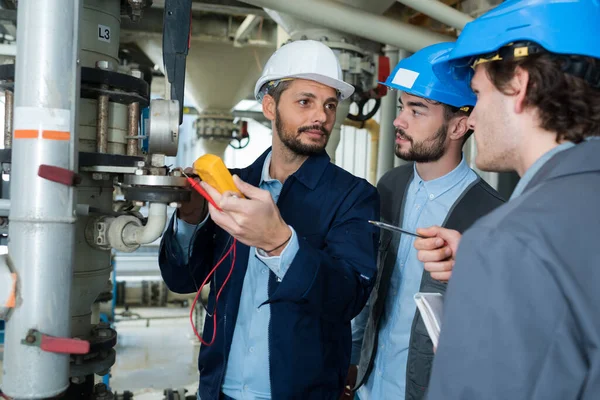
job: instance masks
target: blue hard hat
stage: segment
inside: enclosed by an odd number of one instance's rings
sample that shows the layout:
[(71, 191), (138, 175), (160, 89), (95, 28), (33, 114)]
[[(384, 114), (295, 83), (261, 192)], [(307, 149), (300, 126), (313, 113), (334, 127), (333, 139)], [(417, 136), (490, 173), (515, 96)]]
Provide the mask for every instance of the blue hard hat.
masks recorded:
[(439, 77), (432, 72), (432, 64), (437, 61), (446, 59), (454, 47), (454, 42), (444, 42), (425, 47), (411, 56), (400, 61), (391, 74), (383, 84), (388, 87), (402, 91), (420, 97), (456, 107), (475, 106), (476, 98), (469, 85), (469, 81), (463, 81), (452, 79), (450, 75)]
[[(462, 80), (471, 78), (473, 71), (472, 67), (484, 55), (488, 60), (501, 59), (505, 56), (515, 58), (522, 57), (544, 50), (552, 53), (585, 56), (600, 59), (600, 46), (598, 42), (600, 35), (600, 0), (507, 0), (485, 14), (467, 24), (458, 39), (453, 50), (446, 60), (437, 60), (433, 68), (437, 76), (446, 77), (449, 71), (453, 77)], [(528, 47), (526, 43), (535, 43), (544, 49)], [(499, 54), (500, 49), (508, 50), (504, 54)]]

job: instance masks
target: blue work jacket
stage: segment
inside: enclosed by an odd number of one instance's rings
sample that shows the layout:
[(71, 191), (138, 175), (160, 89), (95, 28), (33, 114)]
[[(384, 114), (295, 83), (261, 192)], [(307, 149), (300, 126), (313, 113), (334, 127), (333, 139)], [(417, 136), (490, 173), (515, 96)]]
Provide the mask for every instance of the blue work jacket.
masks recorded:
[[(284, 221), (295, 229), (299, 242), (299, 249), (283, 280), (279, 281), (270, 270), (268, 302), (272, 310), (269, 326), (269, 363), (272, 400), (309, 399), (337, 399), (344, 386), (350, 360), (351, 346), (351, 321), (363, 308), (372, 289), (376, 272), (379, 232), (366, 221), (379, 219), (379, 195), (373, 186), (331, 163), (326, 152), (308, 158), (298, 170), (285, 181), (277, 204)], [(174, 220), (170, 223), (162, 239), (159, 260), (162, 276), (170, 290), (179, 293), (193, 293), (232, 243), (229, 234), (214, 224), (210, 217), (194, 237), (188, 264), (173, 231)], [(199, 357), (200, 384), (199, 393), (202, 400), (218, 400), (221, 390), (234, 331), (249, 254), (249, 247), (238, 242), (234, 270), (220, 297), (217, 307), (217, 336), (212, 346), (202, 346)], [(270, 148), (249, 167), (231, 171), (250, 184), (259, 186), (263, 164)], [(227, 276), (231, 262), (230, 257), (217, 270), (212, 282), (207, 309), (213, 313), (216, 292)], [(209, 315), (205, 322), (203, 340), (210, 341), (213, 330), (213, 320)]]

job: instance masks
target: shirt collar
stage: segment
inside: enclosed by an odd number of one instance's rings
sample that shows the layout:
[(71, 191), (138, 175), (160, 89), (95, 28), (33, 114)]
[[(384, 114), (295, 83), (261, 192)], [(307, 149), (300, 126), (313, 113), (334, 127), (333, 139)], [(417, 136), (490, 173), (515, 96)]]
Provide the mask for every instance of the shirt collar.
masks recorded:
[(275, 179), (271, 177), (269, 172), (272, 155), (271, 151), (270, 150), (263, 164), (260, 182), (259, 186), (263, 184), (268, 182), (275, 181)]
[[(324, 150), (321, 153), (310, 156), (292, 176), (311, 190), (315, 189), (330, 162), (330, 158)], [(270, 149), (264, 161), (262, 168), (261, 176), (259, 185), (265, 182), (270, 182), (276, 180), (270, 177), (269, 170), (272, 157), (272, 152)]]
[(576, 145), (571, 142), (565, 142), (550, 150), (543, 155), (535, 161), (532, 165), (525, 173), (521, 178), (515, 188), (510, 198), (512, 200), (517, 197), (521, 195), (527, 186), (539, 170), (555, 155), (560, 152), (568, 149)]
[(414, 178), (417, 183), (419, 188), (423, 186), (427, 193), (430, 200), (436, 199), (457, 185), (460, 181), (466, 177), (470, 169), (463, 157), (460, 163), (452, 171), (445, 175), (436, 179), (428, 181), (424, 181), (420, 176), (416, 168), (416, 162), (414, 165)]

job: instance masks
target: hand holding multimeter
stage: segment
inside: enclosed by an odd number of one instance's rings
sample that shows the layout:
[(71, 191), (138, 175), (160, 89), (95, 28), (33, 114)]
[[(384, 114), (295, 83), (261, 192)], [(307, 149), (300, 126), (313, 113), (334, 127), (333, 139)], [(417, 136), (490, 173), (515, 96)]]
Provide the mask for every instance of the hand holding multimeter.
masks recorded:
[[(180, 218), (195, 207), (204, 209), (206, 202), (199, 200), (198, 193), (209, 203), (208, 208), (212, 219), (217, 225), (248, 246), (255, 247), (269, 253), (274, 249), (276, 254), (291, 237), (291, 230), (283, 220), (269, 192), (249, 184), (238, 177), (233, 177), (221, 159), (215, 155), (207, 154), (195, 160), (193, 170), (203, 182), (199, 182), (190, 176), (186, 176), (190, 185), (194, 190), (194, 200), (180, 209)], [(185, 221), (198, 224), (201, 220), (198, 212), (194, 221)], [(207, 216), (205, 211), (201, 217)]]
[(221, 159), (217, 156), (211, 154), (207, 154), (195, 160), (193, 168), (188, 168), (183, 172), (192, 190), (192, 194), (190, 202), (183, 204), (179, 210), (179, 217), (190, 224), (197, 224), (205, 218), (208, 210), (206, 203), (207, 202), (220, 211), (222, 210), (215, 201), (202, 186), (198, 178), (212, 186), (221, 194), (227, 191), (231, 191), (240, 197), (244, 197), (237, 188), (229, 171)]

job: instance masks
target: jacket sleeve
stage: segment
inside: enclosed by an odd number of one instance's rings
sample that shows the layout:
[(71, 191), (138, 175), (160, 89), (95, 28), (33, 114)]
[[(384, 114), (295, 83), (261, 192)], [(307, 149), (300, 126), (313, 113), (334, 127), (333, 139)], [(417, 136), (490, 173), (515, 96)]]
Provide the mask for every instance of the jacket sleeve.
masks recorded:
[(333, 321), (350, 322), (364, 307), (373, 286), (377, 268), (376, 263), (379, 234), (378, 230), (369, 224), (367, 220), (377, 220), (379, 216), (379, 197), (375, 188), (363, 181), (352, 188), (339, 210), (325, 238), (325, 245), (323, 249), (318, 249), (299, 237), (299, 249), (284, 278), (270, 298), (268, 302), (278, 302), (283, 301), (294, 302), (307, 308), (311, 312), (318, 312), (323, 318)]
[[(176, 230), (176, 214), (175, 212), (161, 240), (159, 256), (159, 264), (162, 276), (168, 288), (175, 293), (191, 293), (196, 292), (210, 270), (213, 259), (214, 240), (213, 235), (215, 225), (209, 217), (200, 224), (193, 235), (189, 240), (191, 245), (183, 245), (179, 243)], [(192, 251), (188, 258), (187, 252), (190, 247)], [(179, 235), (182, 241), (183, 236)]]
[(577, 368), (576, 356), (579, 352), (568, 339), (572, 316), (552, 271), (553, 258), (550, 249), (542, 249), (539, 239), (519, 233), (514, 225), (510, 232), (494, 228), (475, 228), (467, 232), (461, 241), (452, 278), (446, 292), (439, 345), (435, 357), (428, 395), (428, 400), (437, 399), (491, 400), (498, 399), (557, 399), (576, 398), (578, 394), (564, 391), (567, 385), (540, 377), (551, 376), (560, 369), (566, 374), (556, 374), (570, 380), (569, 368)]

